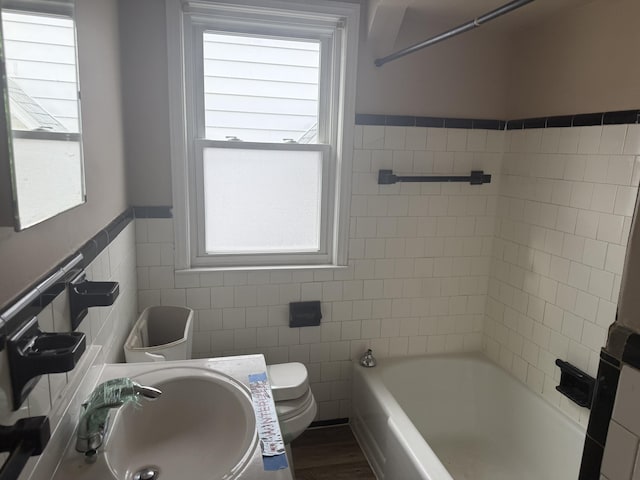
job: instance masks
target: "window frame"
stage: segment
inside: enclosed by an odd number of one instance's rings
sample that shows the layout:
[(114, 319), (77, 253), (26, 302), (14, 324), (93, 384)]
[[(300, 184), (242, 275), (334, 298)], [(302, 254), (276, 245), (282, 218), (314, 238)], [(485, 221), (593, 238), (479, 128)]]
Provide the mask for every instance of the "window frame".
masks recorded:
[[(209, 268), (213, 269), (320, 266), (346, 265), (346, 246), (348, 240), (351, 173), (355, 108), (355, 76), (357, 57), (359, 4), (319, 0), (312, 4), (281, 0), (233, 0), (222, 3), (213, 1), (166, 0), (173, 198), (174, 203), (175, 263), (178, 270)], [(235, 33), (285, 39), (318, 40), (321, 45), (320, 65), (321, 69), (318, 126), (318, 144), (304, 144), (220, 141), (205, 139), (204, 107), (203, 32)], [(203, 150), (208, 147), (277, 150), (312, 150), (322, 152), (322, 194), (320, 252), (305, 252), (233, 254), (207, 254), (204, 250), (204, 209)]]

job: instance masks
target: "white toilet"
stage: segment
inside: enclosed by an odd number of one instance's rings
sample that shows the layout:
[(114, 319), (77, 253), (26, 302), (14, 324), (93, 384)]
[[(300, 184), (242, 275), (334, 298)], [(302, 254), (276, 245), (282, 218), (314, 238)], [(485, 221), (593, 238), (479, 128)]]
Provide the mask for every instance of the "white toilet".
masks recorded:
[(304, 432), (314, 419), (317, 412), (317, 406), (309, 385), (306, 367), (301, 363), (294, 362), (282, 364), (267, 365), (267, 374), (270, 382), (277, 414), (291, 469), (293, 473), (293, 463), (290, 443)]

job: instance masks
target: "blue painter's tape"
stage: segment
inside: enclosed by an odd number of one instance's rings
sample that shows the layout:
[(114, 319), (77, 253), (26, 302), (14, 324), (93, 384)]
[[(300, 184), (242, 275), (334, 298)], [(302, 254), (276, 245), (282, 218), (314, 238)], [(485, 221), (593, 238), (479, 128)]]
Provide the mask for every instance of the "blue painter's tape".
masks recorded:
[(253, 383), (256, 382), (262, 382), (267, 380), (267, 377), (266, 372), (261, 372), (263, 373), (251, 374), (249, 376), (249, 382)]
[(285, 454), (275, 456), (263, 457), (263, 462), (265, 471), (273, 471), (288, 468), (288, 464), (287, 459)]
[[(263, 450), (263, 466), (265, 471), (274, 471), (288, 468), (288, 462), (284, 452), (285, 448), (278, 425), (276, 413), (268, 385), (268, 378), (266, 372), (262, 372), (248, 375), (256, 419), (258, 424), (258, 434), (260, 438), (261, 449)], [(267, 436), (269, 454), (264, 454), (265, 447), (262, 436), (262, 428), (265, 424), (269, 424), (267, 430), (271, 430), (275, 425), (276, 432), (271, 431)], [(265, 412), (265, 401), (269, 406)], [(275, 432), (277, 437), (272, 437)]]

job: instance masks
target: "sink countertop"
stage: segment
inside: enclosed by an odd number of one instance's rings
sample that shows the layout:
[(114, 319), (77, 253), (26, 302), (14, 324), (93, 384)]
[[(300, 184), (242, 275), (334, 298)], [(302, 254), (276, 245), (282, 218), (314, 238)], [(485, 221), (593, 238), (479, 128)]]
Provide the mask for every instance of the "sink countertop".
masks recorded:
[[(249, 375), (266, 372), (266, 365), (263, 355), (247, 355), (241, 356), (148, 363), (126, 364), (106, 364), (90, 389), (101, 382), (118, 377), (133, 377), (164, 368), (177, 368), (184, 367), (211, 370), (227, 375), (239, 382), (249, 390)], [(50, 470), (45, 472), (37, 466), (29, 480), (115, 480), (112, 475), (96, 475), (96, 467), (99, 461), (95, 464), (86, 464), (82, 454), (75, 451), (75, 432), (54, 474)], [(258, 441), (253, 447), (253, 451), (245, 467), (232, 479), (245, 480), (292, 480), (292, 473), (289, 468), (279, 470), (265, 471), (263, 464), (263, 458)], [(65, 441), (62, 439), (55, 439), (55, 432), (51, 441)], [(204, 447), (201, 454), (206, 455), (206, 451)], [(108, 448), (108, 437), (105, 447)], [(104, 456), (104, 452), (97, 454)]]

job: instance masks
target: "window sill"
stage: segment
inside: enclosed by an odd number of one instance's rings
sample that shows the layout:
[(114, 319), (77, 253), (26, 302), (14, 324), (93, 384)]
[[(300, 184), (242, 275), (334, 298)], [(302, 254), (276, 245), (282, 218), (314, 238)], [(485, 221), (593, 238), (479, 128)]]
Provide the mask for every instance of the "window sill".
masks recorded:
[(174, 273), (181, 274), (195, 274), (207, 272), (226, 272), (239, 271), (243, 272), (262, 271), (288, 271), (311, 270), (340, 270), (347, 269), (349, 265), (335, 265), (295, 265), (273, 266), (249, 266), (227, 267), (197, 267), (182, 269), (176, 269)]

